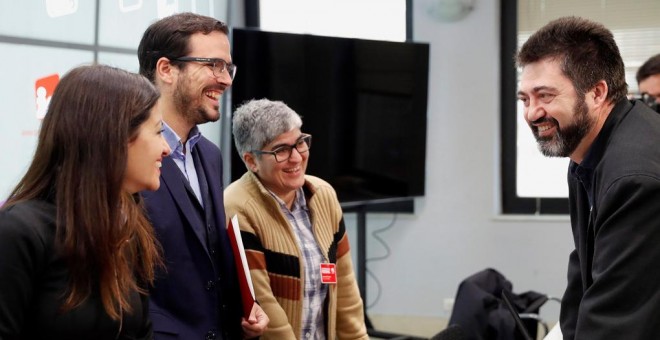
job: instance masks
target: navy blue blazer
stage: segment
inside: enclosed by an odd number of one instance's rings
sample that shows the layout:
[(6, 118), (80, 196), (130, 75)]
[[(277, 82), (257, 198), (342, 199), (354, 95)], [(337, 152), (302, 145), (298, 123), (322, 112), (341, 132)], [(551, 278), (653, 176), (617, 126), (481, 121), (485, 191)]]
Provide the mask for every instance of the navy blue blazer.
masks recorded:
[[(222, 160), (219, 148), (203, 136), (193, 149), (198, 154), (209, 188), (210, 202), (204, 201), (205, 206), (213, 205), (213, 218), (205, 221), (203, 208), (194, 197), (186, 179), (170, 157), (163, 159), (160, 188), (156, 192), (146, 191), (142, 192), (147, 212), (155, 230), (156, 236), (162, 246), (166, 271), (158, 273), (154, 285), (150, 291), (150, 314), (153, 324), (155, 339), (221, 339), (221, 333), (228, 339), (238, 339), (242, 338), (240, 322), (242, 311), (233, 255), (226, 230), (222, 178)], [(216, 249), (209, 249), (205, 228), (212, 228), (218, 236)]]

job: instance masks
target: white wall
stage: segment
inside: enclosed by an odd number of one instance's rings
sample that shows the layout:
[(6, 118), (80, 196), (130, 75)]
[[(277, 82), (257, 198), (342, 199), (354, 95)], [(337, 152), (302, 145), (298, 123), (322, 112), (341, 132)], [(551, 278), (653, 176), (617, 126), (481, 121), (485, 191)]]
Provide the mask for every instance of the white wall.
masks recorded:
[[(499, 124), (500, 120), (499, 1), (477, 1), (474, 11), (461, 21), (449, 23), (439, 22), (427, 15), (427, 8), (434, 0), (414, 0), (414, 41), (431, 43), (427, 143), (426, 196), (415, 201), (415, 214), (399, 214), (394, 226), (380, 235), (391, 249), (391, 256), (384, 261), (372, 262), (367, 265), (381, 284), (379, 301), (368, 310), (368, 314), (434, 316), (447, 318), (451, 312), (443, 309), (443, 298), (454, 298), (459, 283), (468, 276), (487, 267), (496, 268), (511, 281), (515, 292), (532, 290), (560, 297), (564, 290), (568, 255), (573, 246), (568, 217), (551, 218), (533, 217), (503, 217), (499, 215)], [(392, 221), (393, 214), (369, 214), (367, 218), (368, 233), (386, 226)], [(559, 308), (557, 303), (550, 303), (541, 309), (543, 317), (549, 321), (557, 321)], [(367, 258), (384, 255), (384, 248), (368, 235)], [(374, 280), (367, 277), (367, 303), (372, 305), (379, 289)], [(355, 231), (355, 214), (347, 214), (347, 224)], [(353, 234), (352, 245), (356, 243)]]

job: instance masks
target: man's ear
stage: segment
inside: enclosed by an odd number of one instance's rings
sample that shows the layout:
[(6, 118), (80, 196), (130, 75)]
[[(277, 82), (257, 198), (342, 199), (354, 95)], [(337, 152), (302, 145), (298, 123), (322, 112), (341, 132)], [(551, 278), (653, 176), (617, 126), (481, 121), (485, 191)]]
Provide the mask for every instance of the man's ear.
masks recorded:
[(155, 75), (155, 79), (163, 83), (170, 84), (174, 82), (175, 77), (178, 73), (178, 68), (172, 65), (171, 61), (168, 58), (162, 57), (158, 59), (156, 64)]
[(258, 171), (258, 166), (255, 157), (255, 155), (249, 152), (245, 152), (244, 154), (243, 152), (243, 160), (249, 170), (255, 173), (259, 172)]
[(607, 98), (609, 91), (608, 85), (607, 84), (605, 80), (601, 80), (593, 87), (591, 92), (593, 92), (593, 101), (595, 106), (601, 106), (607, 103)]

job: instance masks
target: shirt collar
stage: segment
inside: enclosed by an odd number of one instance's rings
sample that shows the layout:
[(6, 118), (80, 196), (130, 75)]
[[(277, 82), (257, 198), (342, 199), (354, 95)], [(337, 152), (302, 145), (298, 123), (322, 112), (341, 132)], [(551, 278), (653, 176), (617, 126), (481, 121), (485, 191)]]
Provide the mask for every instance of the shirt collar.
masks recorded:
[[(181, 139), (171, 127), (167, 123), (163, 122), (163, 127), (164, 129), (163, 134), (165, 139), (169, 146), (172, 151), (172, 154), (182, 153), (183, 146), (181, 142)], [(189, 134), (187, 143), (190, 145), (191, 150), (201, 138), (201, 133), (196, 125), (194, 125)]]
[(585, 157), (579, 166), (580, 168), (593, 169), (595, 168), (602, 158), (607, 146), (610, 137), (615, 127), (632, 107), (630, 100), (622, 100), (615, 105), (606, 120), (601, 130), (587, 152)]
[(611, 136), (615, 128), (622, 119), (632, 108), (632, 104), (627, 100), (622, 100), (614, 106), (597, 137), (589, 148), (585, 157), (580, 164), (571, 161), (569, 167), (569, 173), (577, 178), (582, 184), (587, 194), (590, 205), (593, 205), (592, 188), (593, 176), (595, 169), (600, 162), (605, 152)]
[[(296, 196), (293, 203), (292, 209), (289, 211), (294, 211), (298, 209), (302, 209), (307, 210), (306, 199), (302, 187), (296, 190)], [(267, 189), (271, 195), (278, 203), (282, 209), (289, 210), (285, 202), (281, 199), (274, 193), (271, 190)]]

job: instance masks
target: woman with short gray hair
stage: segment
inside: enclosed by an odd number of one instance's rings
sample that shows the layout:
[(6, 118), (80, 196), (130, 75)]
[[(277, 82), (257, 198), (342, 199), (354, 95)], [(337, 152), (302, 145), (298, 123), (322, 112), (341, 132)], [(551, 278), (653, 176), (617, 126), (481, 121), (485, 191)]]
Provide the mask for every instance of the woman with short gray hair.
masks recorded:
[(267, 329), (261, 339), (368, 339), (364, 322), (363, 305), (356, 282), (341, 208), (334, 190), (328, 183), (316, 177), (305, 174), (310, 154), (312, 136), (301, 132), (302, 120), (298, 114), (282, 102), (263, 99), (247, 101), (234, 112), (232, 130), (236, 147), (248, 170), (241, 178), (227, 187), (224, 194), (227, 217), (237, 215), (257, 300), (271, 320)]

